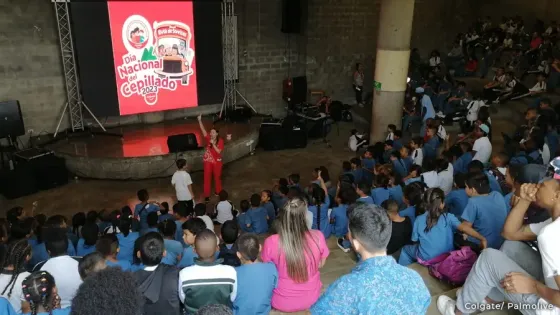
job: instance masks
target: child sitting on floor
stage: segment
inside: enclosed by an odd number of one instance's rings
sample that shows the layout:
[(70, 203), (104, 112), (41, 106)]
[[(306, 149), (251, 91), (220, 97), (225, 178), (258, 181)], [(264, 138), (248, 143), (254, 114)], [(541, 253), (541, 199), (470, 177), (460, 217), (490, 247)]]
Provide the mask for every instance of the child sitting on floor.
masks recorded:
[(353, 187), (349, 184), (345, 183), (341, 183), (338, 190), (338, 194), (336, 200), (337, 206), (333, 208), (329, 215), (332, 232), (337, 238), (338, 245), (344, 252), (348, 252), (350, 250), (348, 242), (347, 245), (343, 245), (347, 242), (344, 242), (348, 231), (348, 223), (347, 210), (349, 206), (355, 202), (357, 196), (355, 191)]
[(238, 293), (233, 304), (233, 310), (235, 315), (253, 314), (269, 314), (271, 310), (271, 301), (273, 290), (277, 287), (278, 281), (278, 273), (273, 263), (263, 263), (258, 260), (261, 249), (259, 242), (256, 236), (252, 234), (245, 234), (240, 236), (237, 242), (237, 256), (241, 262), (241, 266), (236, 268)]
[(311, 200), (308, 207), (308, 211), (309, 211), (313, 214), (312, 229), (320, 230), (327, 240), (331, 233), (331, 227), (329, 223), (329, 216), (328, 211), (330, 204), (330, 200), (324, 180), (321, 176), (321, 172), (319, 170), (318, 179), (321, 185), (313, 184), (311, 194)]
[(369, 195), (371, 192), (371, 185), (364, 181), (362, 181), (357, 185), (356, 190), (358, 197), (355, 202), (362, 202), (368, 204), (374, 204), (372, 197)]
[(215, 214), (216, 216), (214, 220), (214, 224), (222, 224), (227, 221), (232, 220), (235, 216), (235, 215), (232, 203), (228, 199), (229, 195), (228, 195), (227, 191), (223, 190), (219, 192), (219, 202), (215, 208)]
[(231, 220), (223, 223), (221, 227), (221, 240), (224, 242), (220, 244), (219, 249), (220, 247), (218, 258), (223, 260), (222, 264), (227, 265), (234, 267), (238, 267), (241, 263), (237, 255), (237, 250), (236, 241), (239, 234), (239, 227), (235, 221)]
[(354, 184), (357, 184), (361, 182), (364, 178), (364, 169), (362, 168), (362, 164), (360, 159), (355, 157), (350, 160), (351, 168), (351, 173), (353, 176)]
[(107, 234), (99, 238), (96, 244), (96, 251), (100, 252), (104, 256), (108, 267), (116, 267), (120, 268), (124, 271), (128, 271), (131, 267), (131, 263), (127, 260), (118, 260), (117, 255), (119, 252), (119, 243), (116, 234)]
[(166, 253), (165, 258), (164, 256), (161, 263), (173, 266), (177, 265), (181, 259), (181, 256), (183, 252), (183, 248), (182, 244), (174, 239), (176, 232), (177, 227), (174, 221), (170, 220), (165, 220), (159, 224), (158, 228), (164, 239), (164, 246)]
[(376, 177), (374, 181), (374, 187), (371, 191), (371, 194), (374, 204), (379, 205), (390, 197), (390, 193), (388, 188), (390, 180), (388, 176), (380, 173), (376, 175)]
[(445, 201), (446, 206), (448, 212), (453, 214), (459, 218), (461, 217), (466, 206), (468, 202), (469, 198), (465, 190), (466, 174), (459, 173), (454, 176), (454, 189), (446, 196)]
[(169, 209), (169, 204), (166, 202), (162, 202), (161, 204), (159, 217), (158, 218), (158, 222), (162, 222), (169, 219), (173, 219), (173, 215), (169, 213), (170, 207)]
[(181, 257), (181, 259), (178, 264), (178, 268), (183, 268), (191, 266), (194, 264), (194, 259), (198, 256), (194, 250), (195, 237), (202, 231), (207, 230), (204, 221), (198, 218), (192, 218), (182, 224), (182, 234), (183, 240), (186, 245), (183, 250)]
[(412, 227), (412, 220), (408, 217), (400, 217), (398, 210), (398, 204), (393, 200), (386, 200), (381, 206), (386, 210), (389, 217), (392, 223), (391, 237), (389, 242), (387, 246), (387, 254), (392, 255), (396, 253), (405, 245), (411, 243)]
[(147, 222), (148, 228), (144, 229), (141, 231), (140, 232), (141, 235), (144, 235), (150, 232), (158, 232), (158, 222), (159, 218), (157, 212), (150, 212), (147, 217)]
[(437, 152), (440, 145), (440, 141), (438, 136), (437, 135), (437, 129), (434, 127), (430, 127), (427, 131), (427, 137), (428, 139), (424, 145), (423, 148), (425, 158), (436, 158), (437, 156)]
[(423, 156), (424, 158), (423, 146), (424, 142), (422, 137), (414, 137), (409, 143), (410, 148), (413, 150), (411, 155), (413, 162), (413, 164), (421, 166), (423, 165)]
[(422, 206), (426, 212), (417, 217), (413, 225), (412, 240), (415, 244), (405, 245), (402, 249), (398, 262), (400, 265), (407, 266), (420, 259), (424, 262), (428, 262), (433, 259), (454, 249), (454, 234), (456, 230), (462, 232), (479, 240), (485, 249), (486, 245), (486, 239), (466, 223), (461, 223), (453, 214), (449, 214), (445, 211), (444, 194), (442, 190), (438, 188), (430, 188), (423, 194)]
[(261, 206), (261, 196), (258, 194), (253, 194), (250, 199), (251, 209), (247, 213), (249, 217), (250, 221), (248, 228), (250, 228), (253, 233), (259, 234), (263, 234), (268, 232), (268, 219), (269, 221), (268, 215), (266, 209)]
[(221, 304), (231, 307), (236, 298), (237, 290), (237, 274), (233, 267), (220, 264), (221, 260), (216, 260), (217, 240), (216, 236), (212, 231), (205, 229), (196, 235), (195, 242), (195, 251), (198, 256), (195, 260), (195, 265), (182, 269), (179, 274), (179, 295), (180, 299), (183, 303), (188, 314), (195, 314), (198, 309), (206, 305), (217, 304)]
[(240, 229), (244, 232), (248, 232), (248, 233), (252, 232), (251, 221), (251, 219), (248, 212), (251, 206), (250, 205), (249, 201), (243, 199), (240, 203), (240, 213), (237, 219)]
[(419, 165), (413, 164), (408, 175), (408, 176), (403, 179), (405, 186), (410, 184), (414, 182), (422, 181), (421, 175), (422, 171), (422, 167)]
[(407, 174), (410, 172), (413, 164), (413, 160), (410, 155), (410, 148), (406, 146), (402, 146), (400, 150), (399, 151), (401, 159), (403, 160), (406, 167)]
[(415, 182), (406, 186), (404, 190), (403, 202), (406, 206), (406, 208), (400, 211), (399, 215), (403, 217), (409, 217), (413, 224), (416, 218), (417, 207), (422, 200), (422, 195), (426, 188), (425, 184), (421, 182)]
[(214, 231), (214, 225), (212, 219), (208, 216), (207, 211), (207, 205), (204, 203), (200, 203), (195, 205), (194, 209), (195, 217), (198, 218), (202, 219), (205, 223), (206, 224), (206, 228), (212, 231)]
[(261, 193), (261, 207), (262, 207), (266, 210), (268, 218), (267, 222), (269, 228), (272, 227), (273, 222), (276, 217), (276, 211), (271, 199), (272, 197), (272, 192), (269, 190), (263, 190)]

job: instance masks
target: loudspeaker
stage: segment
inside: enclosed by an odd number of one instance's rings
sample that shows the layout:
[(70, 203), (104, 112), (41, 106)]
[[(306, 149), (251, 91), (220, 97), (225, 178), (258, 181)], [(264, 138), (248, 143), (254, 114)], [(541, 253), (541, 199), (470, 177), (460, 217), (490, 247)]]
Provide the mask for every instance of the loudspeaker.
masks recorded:
[(300, 77), (296, 77), (292, 78), (292, 86), (293, 90), (292, 97), (292, 104), (297, 104), (302, 103), (307, 101), (307, 90), (308, 92), (307, 84), (307, 80), (306, 76), (298, 76)]
[(305, 0), (282, 0), (282, 24), (281, 31), (284, 33), (300, 33), (302, 30), (302, 25), (306, 20), (307, 5), (306, 7), (307, 1)]
[(251, 118), (253, 113), (252, 109), (247, 106), (237, 106), (232, 110), (228, 112), (228, 117), (231, 122), (238, 122), (236, 123), (248, 122)]
[(263, 148), (266, 151), (273, 151), (287, 149), (305, 148), (307, 144), (307, 135), (304, 129), (296, 130), (286, 129), (278, 125), (261, 125), (259, 133), (259, 146)]
[(289, 103), (291, 103), (292, 100), (291, 100), (293, 93), (293, 86), (292, 79), (290, 78), (283, 80), (283, 84), (282, 95), (283, 100)]
[(188, 134), (183, 134), (168, 136), (167, 143), (170, 154), (171, 153), (185, 152), (186, 151), (195, 150), (199, 148), (198, 144), (197, 139), (194, 133), (190, 133)]
[(63, 158), (52, 155), (46, 155), (41, 157), (33, 159), (21, 165), (30, 165), (36, 178), (37, 186), (40, 190), (46, 190), (68, 184), (69, 174), (65, 164), (65, 160)]
[(20, 136), (25, 135), (25, 130), (20, 107), (19, 101), (15, 100), (10, 101), (0, 102), (0, 138), (5, 138), (9, 137), (14, 138)]
[(13, 199), (33, 194), (39, 191), (37, 184), (36, 178), (34, 174), (32, 166), (27, 163), (19, 164), (14, 170), (0, 170), (0, 178), (3, 178), (0, 182), (0, 193), (4, 195), (8, 199)]

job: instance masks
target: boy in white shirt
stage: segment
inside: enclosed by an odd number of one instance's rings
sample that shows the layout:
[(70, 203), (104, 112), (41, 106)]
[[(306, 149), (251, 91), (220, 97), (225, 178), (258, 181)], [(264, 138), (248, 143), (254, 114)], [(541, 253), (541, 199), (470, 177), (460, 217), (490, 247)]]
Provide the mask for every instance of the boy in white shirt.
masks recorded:
[(412, 161), (413, 159), (413, 164), (417, 165), (422, 166), (423, 160), (423, 152), (422, 148), (423, 144), (423, 138), (421, 137), (416, 137), (411, 140), (409, 144), (410, 147), (413, 151), (411, 155)]
[(389, 140), (394, 141), (394, 134), (397, 129), (395, 125), (393, 124), (389, 124), (387, 128), (387, 132), (388, 132), (386, 139), (386, 141)]
[(492, 152), (492, 145), (488, 138), (489, 131), (490, 131), (489, 127), (485, 124), (481, 124), (479, 127), (479, 131), (477, 132), (478, 138), (474, 143), (472, 149), (474, 153), (473, 160), (478, 160), (483, 163), (488, 163)]
[(193, 183), (190, 175), (187, 171), (187, 164), (185, 159), (177, 159), (176, 163), (178, 170), (173, 174), (171, 182), (175, 188), (176, 192), (176, 196), (179, 203), (183, 203), (192, 209), (194, 206), (193, 198), (194, 194), (192, 188)]

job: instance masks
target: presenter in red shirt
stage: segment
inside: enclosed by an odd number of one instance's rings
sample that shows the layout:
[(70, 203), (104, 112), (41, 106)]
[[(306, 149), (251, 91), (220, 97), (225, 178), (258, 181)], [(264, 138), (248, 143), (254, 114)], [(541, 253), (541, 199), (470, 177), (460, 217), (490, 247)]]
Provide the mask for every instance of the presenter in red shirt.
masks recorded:
[(222, 159), (222, 155), (224, 147), (224, 140), (220, 137), (217, 129), (212, 128), (209, 134), (206, 130), (199, 114), (198, 119), (200, 128), (206, 143), (205, 152), (203, 158), (204, 180), (204, 196), (207, 202), (208, 201), (211, 193), (211, 187), (212, 177), (214, 177), (215, 187), (215, 192), (216, 196), (222, 189), (221, 178), (223, 164)]

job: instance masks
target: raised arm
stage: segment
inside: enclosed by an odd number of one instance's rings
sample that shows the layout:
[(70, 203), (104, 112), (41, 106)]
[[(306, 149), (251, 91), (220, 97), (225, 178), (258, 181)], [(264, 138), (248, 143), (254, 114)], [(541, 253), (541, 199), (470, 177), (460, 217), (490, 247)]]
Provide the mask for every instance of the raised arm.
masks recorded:
[(321, 171), (319, 169), (318, 174), (318, 180), (320, 181), (320, 185), (321, 187), (324, 191), (326, 196), (328, 196), (328, 190), (324, 181), (321, 175)]
[(536, 235), (531, 230), (529, 226), (524, 224), (524, 217), (531, 203), (531, 199), (536, 190), (536, 185), (532, 184), (524, 184), (521, 186), (520, 197), (512, 196), (512, 200), (515, 204), (507, 217), (502, 231), (502, 235), (505, 239), (515, 241), (527, 241), (536, 240)]
[(203, 124), (201, 119), (201, 115), (200, 115), (197, 117), (201, 131), (204, 137), (207, 137), (207, 132)]

